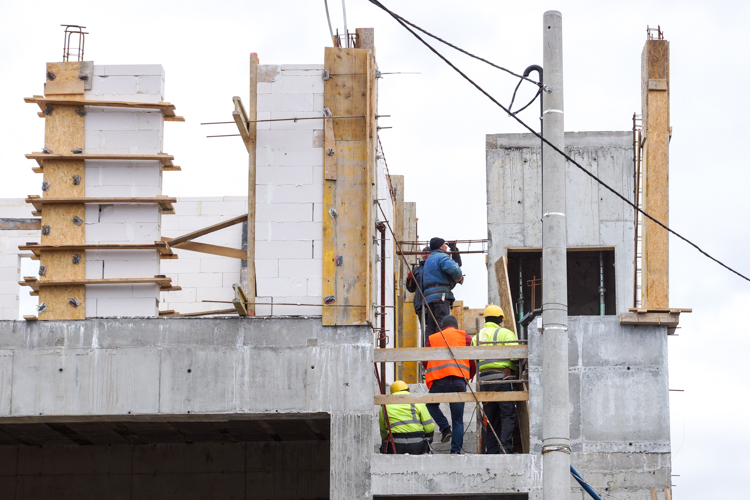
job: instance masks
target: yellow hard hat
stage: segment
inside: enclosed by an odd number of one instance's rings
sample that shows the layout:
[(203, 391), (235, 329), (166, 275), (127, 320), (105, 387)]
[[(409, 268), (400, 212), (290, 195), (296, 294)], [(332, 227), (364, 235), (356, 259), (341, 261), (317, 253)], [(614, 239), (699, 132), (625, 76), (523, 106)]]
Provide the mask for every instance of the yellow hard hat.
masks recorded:
[(397, 381), (394, 381), (390, 388), (391, 395), (392, 394), (405, 390), (409, 390), (408, 386), (404, 381), (400, 380), (395, 380)]
[(487, 306), (484, 313), (484, 317), (499, 317), (504, 319), (504, 314), (503, 310), (499, 306), (491, 304)]

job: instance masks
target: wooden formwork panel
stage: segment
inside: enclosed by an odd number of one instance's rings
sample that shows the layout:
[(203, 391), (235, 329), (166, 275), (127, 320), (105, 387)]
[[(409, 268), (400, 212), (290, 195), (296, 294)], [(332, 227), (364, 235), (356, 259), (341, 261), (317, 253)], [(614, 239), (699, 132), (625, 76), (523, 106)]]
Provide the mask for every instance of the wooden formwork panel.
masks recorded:
[(325, 82), (324, 103), (335, 116), (364, 116), (365, 118), (334, 119), (334, 150), (337, 171), (336, 180), (324, 179), (323, 210), (323, 295), (340, 307), (323, 308), (323, 325), (367, 324), (371, 322), (371, 256), (374, 246), (372, 242), (374, 227), (370, 227), (373, 216), (373, 162), (371, 130), (372, 96), (370, 54), (367, 50), (332, 48), (325, 49), (325, 68), (332, 76)]
[[(77, 105), (53, 104), (45, 120), (45, 147), (57, 154), (69, 154), (85, 147), (85, 118), (76, 112)], [(85, 207), (84, 202), (72, 204), (47, 204), (42, 211), (42, 226), (49, 226), (49, 234), (41, 236), (41, 245), (85, 245)], [(68, 285), (40, 288), (39, 293), (39, 302), (46, 304), (46, 309), (38, 315), (40, 320), (62, 320), (85, 319), (85, 285)], [(43, 168), (44, 181), (49, 183), (48, 191), (43, 191), (43, 197), (56, 198), (85, 198), (85, 162), (81, 160), (50, 161)], [(85, 278), (85, 252), (66, 250), (40, 251), (40, 265), (46, 266), (46, 274), (40, 277), (40, 281)], [(54, 81), (46, 77), (45, 96), (60, 99), (82, 99), (84, 95), (84, 82), (79, 79), (80, 62), (47, 63), (47, 71), (54, 73)], [(81, 255), (78, 264), (73, 263), (74, 254)], [(71, 305), (71, 298), (79, 302), (77, 306)], [(76, 175), (80, 177), (77, 184), (73, 183)]]
[[(47, 305), (46, 310), (38, 314), (38, 320), (76, 320), (85, 319), (85, 285), (65, 285), (67, 286), (44, 287), (39, 290), (39, 302)], [(70, 298), (76, 299), (80, 304), (76, 307), (70, 304)]]
[[(85, 195), (85, 164), (84, 160), (74, 161), (46, 160), (44, 166), (44, 181), (49, 182), (48, 190), (44, 192), (44, 196), (55, 198), (83, 198)], [(74, 176), (79, 176), (78, 180), (78, 184), (74, 184)]]
[(507, 266), (505, 257), (502, 257), (495, 262), (495, 270), (498, 292), (500, 299), (500, 306), (505, 314), (504, 327), (512, 332), (517, 336), (515, 316), (509, 282), (507, 272)]

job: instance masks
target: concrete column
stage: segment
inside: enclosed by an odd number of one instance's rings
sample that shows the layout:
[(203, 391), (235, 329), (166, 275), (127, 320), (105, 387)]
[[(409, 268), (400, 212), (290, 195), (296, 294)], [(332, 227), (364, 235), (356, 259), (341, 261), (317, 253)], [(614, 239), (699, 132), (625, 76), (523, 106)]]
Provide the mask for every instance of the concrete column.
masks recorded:
[(373, 414), (371, 412), (362, 414), (331, 414), (330, 493), (330, 500), (372, 499), (371, 478), (371, 457), (373, 453), (372, 433), (373, 429)]
[[(542, 285), (543, 323), (543, 499), (548, 500), (559, 500), (570, 496), (570, 454), (567, 315), (567, 282), (566, 259), (567, 240), (566, 225), (566, 162), (563, 156), (545, 144), (543, 148), (543, 281)], [(562, 13), (548, 10), (544, 15), (543, 34), (543, 54), (544, 82), (547, 92), (543, 92), (543, 114), (545, 138), (559, 149), (564, 151), (564, 125), (562, 31)]]

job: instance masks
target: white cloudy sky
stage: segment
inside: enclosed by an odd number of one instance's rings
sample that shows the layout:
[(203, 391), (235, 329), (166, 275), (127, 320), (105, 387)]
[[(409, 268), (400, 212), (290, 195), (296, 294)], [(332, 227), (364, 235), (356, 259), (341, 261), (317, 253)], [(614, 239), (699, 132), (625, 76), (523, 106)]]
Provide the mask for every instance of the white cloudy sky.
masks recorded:
[[(750, 201), (746, 193), (750, 172), (743, 149), (748, 131), (740, 125), (750, 106), (744, 97), (750, 74), (748, 54), (750, 3), (737, 1), (498, 1), (390, 0), (385, 3), (407, 18), (466, 49), (519, 72), (531, 64), (541, 64), (542, 13), (548, 8), (563, 12), (564, 38), (566, 130), (630, 130), (632, 112), (640, 110), (640, 55), (647, 25), (661, 25), (671, 45), (671, 226), (744, 274), (750, 274), (746, 250), (750, 240), (746, 222)], [(63, 22), (86, 25), (88, 29), (85, 58), (99, 64), (159, 63), (165, 66), (167, 95), (188, 122), (166, 124), (165, 152), (175, 155), (184, 172), (165, 174), (165, 194), (176, 196), (245, 195), (246, 154), (239, 139), (204, 139), (209, 130), (198, 123), (230, 119), (232, 95), (248, 96), (248, 53), (256, 51), (262, 63), (321, 63), (329, 38), (322, 0), (274, 1), (160, 1), (98, 2), (40, 0), (4, 3), (0, 48), (2, 80), (0, 133), (1, 197), (19, 197), (40, 192), (40, 179), (22, 155), (41, 148), (44, 124), (21, 98), (43, 92), (44, 62), (61, 59)], [(453, 238), (486, 238), (484, 136), (488, 133), (520, 132), (521, 128), (431, 54), (397, 24), (365, 0), (347, 0), (348, 27), (375, 27), (378, 62), (382, 71), (417, 72), (421, 75), (392, 75), (380, 81), (380, 114), (391, 114), (381, 135), (391, 173), (406, 175), (406, 200), (417, 202), (421, 238), (437, 235)], [(679, 337), (670, 338), (670, 386), (686, 392), (671, 392), (674, 498), (744, 497), (748, 490), (743, 473), (748, 470), (748, 371), (742, 367), (747, 359), (750, 330), (740, 314), (750, 299), (750, 284), (726, 271), (674, 238), (671, 243), (671, 306), (695, 308), (693, 315), (684, 315)], [(515, 81), (503, 73), (448, 50), (448, 55), (506, 104)], [(486, 273), (481, 256), (467, 258), (464, 299), (475, 308), (486, 302)], [(343, 29), (341, 4), (330, 0), (334, 28)], [(534, 112), (528, 111), (523, 119), (536, 124)]]

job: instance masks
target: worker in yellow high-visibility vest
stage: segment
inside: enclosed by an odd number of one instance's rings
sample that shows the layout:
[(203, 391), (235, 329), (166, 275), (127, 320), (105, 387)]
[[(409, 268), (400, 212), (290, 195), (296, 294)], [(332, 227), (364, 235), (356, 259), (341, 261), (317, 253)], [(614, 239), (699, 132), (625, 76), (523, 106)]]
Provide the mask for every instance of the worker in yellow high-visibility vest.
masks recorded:
[[(500, 443), (507, 454), (513, 452), (513, 434), (516, 423), (516, 411), (515, 402), (489, 402), (484, 404), (484, 411), (488, 421), (500, 439), (499, 444), (493, 432), (484, 425), (482, 437), (483, 452), (487, 454), (495, 454), (502, 453)], [(490, 392), (511, 391), (515, 390), (513, 383), (496, 383), (503, 381), (518, 379), (518, 369), (513, 360), (503, 360), (489, 359), (477, 361), (479, 387), (480, 391)], [(517, 338), (513, 331), (504, 328), (504, 312), (498, 305), (488, 305), (484, 314), (485, 324), (472, 341), (472, 345), (477, 345), (481, 342), (490, 345), (516, 345)]]
[[(429, 449), (429, 444), (433, 440), (435, 425), (431, 416), (424, 403), (411, 404), (407, 403), (385, 404), (388, 416), (387, 423), (381, 406), (379, 416), (380, 431), (382, 440), (381, 453), (393, 454), (388, 438), (388, 422), (392, 432), (397, 454), (408, 454), (417, 455), (427, 453)], [(390, 389), (392, 395), (406, 394), (410, 393), (409, 387), (404, 381), (395, 380)]]

